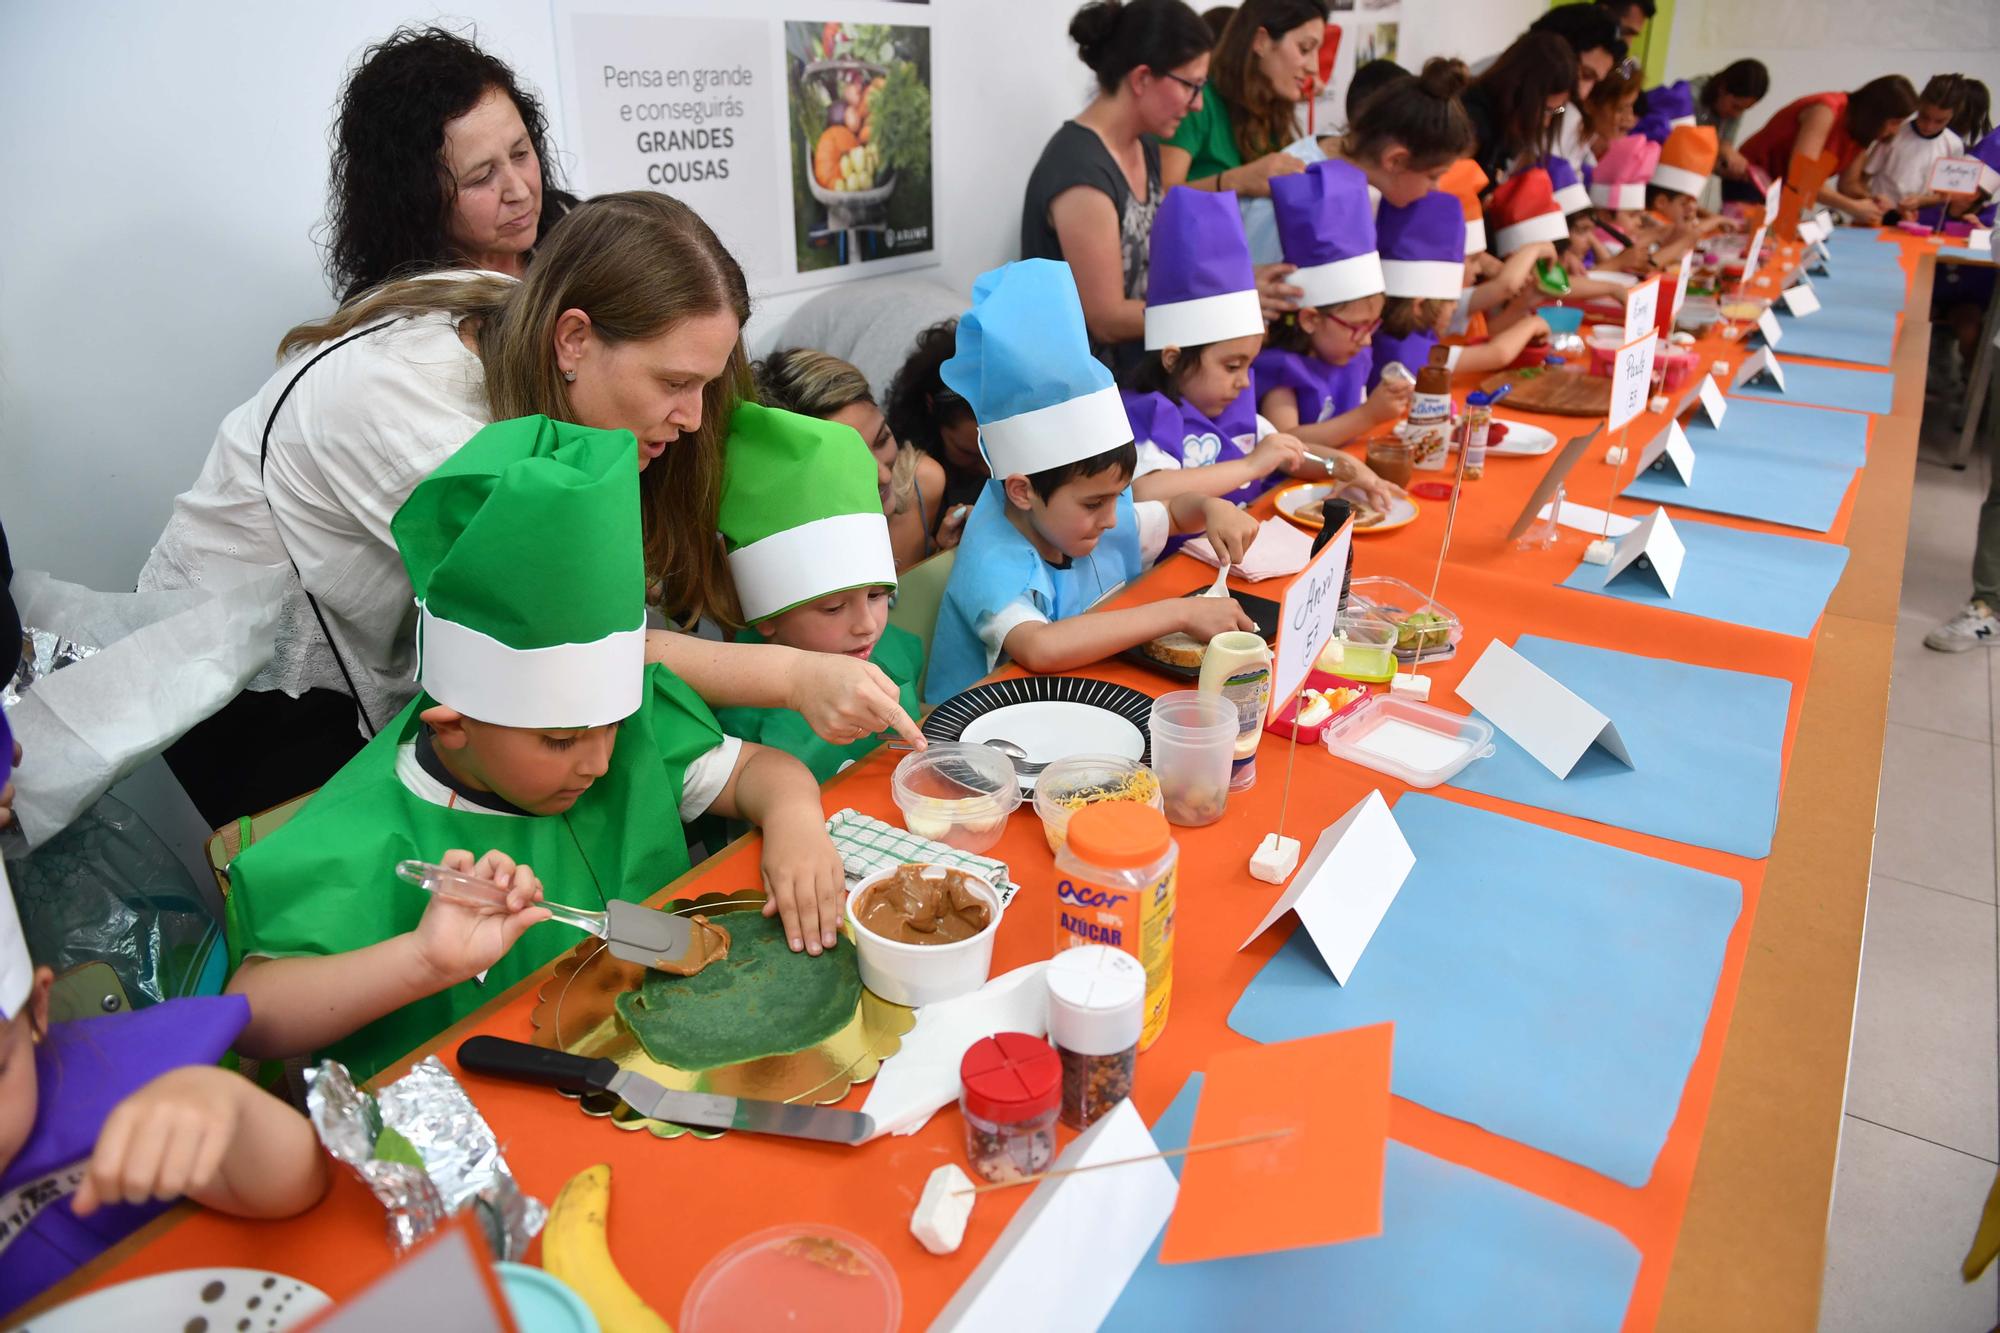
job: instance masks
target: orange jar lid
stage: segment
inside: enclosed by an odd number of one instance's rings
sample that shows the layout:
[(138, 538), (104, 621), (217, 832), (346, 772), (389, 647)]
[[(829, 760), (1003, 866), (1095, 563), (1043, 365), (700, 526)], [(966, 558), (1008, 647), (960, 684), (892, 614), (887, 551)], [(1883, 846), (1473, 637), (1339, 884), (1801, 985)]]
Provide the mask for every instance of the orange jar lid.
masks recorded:
[(1076, 810), (1065, 832), (1070, 853), (1089, 864), (1111, 868), (1143, 867), (1160, 859), (1172, 848), (1172, 832), (1163, 812), (1148, 805), (1125, 801), (1095, 803)]

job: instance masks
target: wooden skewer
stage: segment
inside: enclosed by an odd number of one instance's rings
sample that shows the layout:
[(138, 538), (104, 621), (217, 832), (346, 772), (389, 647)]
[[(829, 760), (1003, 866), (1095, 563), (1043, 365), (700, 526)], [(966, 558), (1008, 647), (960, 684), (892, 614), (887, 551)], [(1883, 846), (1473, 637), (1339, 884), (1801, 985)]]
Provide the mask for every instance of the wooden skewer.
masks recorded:
[(1049, 1179), (1103, 1169), (1241, 1146), (1282, 1138), (1296, 1132), (1292, 1127), (1176, 1149), (1157, 1153), (1047, 1172), (955, 1191), (955, 1195), (977, 1195), (1039, 1182)]

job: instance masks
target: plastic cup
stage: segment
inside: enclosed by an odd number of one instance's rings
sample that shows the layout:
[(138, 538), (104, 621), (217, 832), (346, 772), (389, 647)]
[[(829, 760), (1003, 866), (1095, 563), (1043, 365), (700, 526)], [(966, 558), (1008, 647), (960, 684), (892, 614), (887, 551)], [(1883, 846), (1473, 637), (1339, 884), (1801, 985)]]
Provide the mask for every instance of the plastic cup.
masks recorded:
[(1161, 787), (1165, 813), (1171, 823), (1187, 828), (1213, 824), (1223, 816), (1230, 787), (1232, 759), (1240, 728), (1237, 707), (1219, 695), (1177, 690), (1157, 697), (1152, 707), (1150, 721), (1152, 765)]

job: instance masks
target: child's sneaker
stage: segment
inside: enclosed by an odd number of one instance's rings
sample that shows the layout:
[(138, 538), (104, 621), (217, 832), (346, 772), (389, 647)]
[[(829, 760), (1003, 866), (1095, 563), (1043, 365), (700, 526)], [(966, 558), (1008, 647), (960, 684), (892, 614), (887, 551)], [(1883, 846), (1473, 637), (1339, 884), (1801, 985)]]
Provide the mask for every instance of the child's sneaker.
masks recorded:
[(1984, 602), (1974, 599), (1957, 615), (1925, 636), (1925, 647), (1945, 652), (1962, 652), (1978, 646), (2000, 645), (2000, 620)]

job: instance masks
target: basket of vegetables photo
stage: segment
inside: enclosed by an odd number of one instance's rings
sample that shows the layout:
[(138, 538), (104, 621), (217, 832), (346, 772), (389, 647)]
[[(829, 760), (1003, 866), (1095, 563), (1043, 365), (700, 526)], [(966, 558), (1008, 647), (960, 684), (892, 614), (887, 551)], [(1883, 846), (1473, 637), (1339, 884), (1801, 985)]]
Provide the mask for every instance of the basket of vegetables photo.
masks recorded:
[[(910, 249), (930, 249), (930, 146), (929, 31), (922, 27), (832, 22), (787, 24), (795, 210), (803, 270), (829, 261), (823, 247), (835, 242), (847, 258), (869, 258)], [(867, 233), (868, 253), (848, 255), (840, 234)]]

